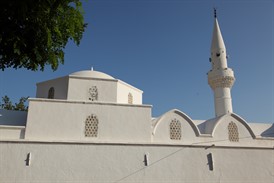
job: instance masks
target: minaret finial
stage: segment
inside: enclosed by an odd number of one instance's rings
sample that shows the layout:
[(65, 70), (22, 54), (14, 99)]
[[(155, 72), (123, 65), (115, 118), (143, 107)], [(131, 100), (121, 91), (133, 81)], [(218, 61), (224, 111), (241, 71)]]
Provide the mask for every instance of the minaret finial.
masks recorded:
[(214, 6), (214, 18), (217, 18), (217, 10)]

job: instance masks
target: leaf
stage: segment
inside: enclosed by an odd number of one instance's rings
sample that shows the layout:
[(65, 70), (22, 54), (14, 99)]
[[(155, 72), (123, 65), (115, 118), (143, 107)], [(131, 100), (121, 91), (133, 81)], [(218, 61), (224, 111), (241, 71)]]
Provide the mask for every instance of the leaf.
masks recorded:
[(64, 49), (70, 39), (77, 45), (79, 45), (87, 24), (84, 23), (82, 4), (79, 0), (23, 0), (21, 1), (1, 1), (0, 12), (0, 24), (6, 26), (0, 26), (0, 56), (0, 69), (3, 70), (10, 67), (17, 68), (26, 68), (32, 70), (43, 70), (46, 65), (50, 65), (53, 70), (57, 69), (59, 64), (64, 64)]

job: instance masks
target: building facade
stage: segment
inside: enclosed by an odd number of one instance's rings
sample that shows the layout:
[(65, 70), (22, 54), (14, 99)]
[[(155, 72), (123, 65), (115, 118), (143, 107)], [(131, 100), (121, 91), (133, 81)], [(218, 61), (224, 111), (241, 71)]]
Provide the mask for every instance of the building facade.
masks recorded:
[(37, 84), (36, 98), (29, 98), (29, 112), (0, 110), (0, 182), (160, 182), (274, 182), (274, 124), (249, 123), (232, 111), (232, 101), (230, 91), (235, 80), (233, 70), (227, 66), (227, 59), (225, 46), (217, 19), (215, 14), (210, 60), (213, 68), (208, 72), (208, 82), (214, 93), (215, 109), (215, 117), (208, 120), (193, 120), (182, 111), (175, 109), (171, 110), (156, 118), (151, 115), (152, 106), (143, 104), (142, 99), (143, 92), (133, 86), (102, 72), (92, 70), (76, 72), (66, 76), (42, 82)]

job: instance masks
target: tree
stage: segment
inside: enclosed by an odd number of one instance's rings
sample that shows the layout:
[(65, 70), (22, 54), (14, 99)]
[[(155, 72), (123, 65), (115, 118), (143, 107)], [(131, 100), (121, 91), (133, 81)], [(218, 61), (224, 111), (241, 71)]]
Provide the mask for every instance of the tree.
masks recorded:
[(63, 50), (69, 40), (73, 40), (79, 46), (84, 31), (87, 25), (84, 22), (82, 4), (79, 0), (2, 0), (0, 3), (0, 69), (5, 70), (3, 69), (11, 67), (16, 68), (26, 68), (30, 70), (44, 70), (45, 65), (50, 65), (53, 70), (57, 70), (59, 63), (64, 64), (64, 52)]
[(12, 102), (11, 102), (9, 97), (8, 96), (4, 96), (3, 98), (2, 96), (2, 101), (1, 108), (4, 109), (8, 110), (12, 110), (13, 108)]
[(15, 105), (13, 105), (11, 100), (10, 99), (6, 94), (3, 98), (2, 96), (2, 102), (1, 107), (2, 109), (11, 110), (23, 111), (27, 111), (28, 110), (28, 106), (25, 105), (25, 102), (27, 102), (27, 99), (30, 97), (22, 97), (20, 98), (18, 103), (15, 103)]
[(19, 99), (19, 103), (15, 103), (14, 107), (13, 105), (13, 110), (26, 111), (28, 110), (28, 106), (25, 105), (25, 103), (28, 99), (30, 97), (22, 97)]

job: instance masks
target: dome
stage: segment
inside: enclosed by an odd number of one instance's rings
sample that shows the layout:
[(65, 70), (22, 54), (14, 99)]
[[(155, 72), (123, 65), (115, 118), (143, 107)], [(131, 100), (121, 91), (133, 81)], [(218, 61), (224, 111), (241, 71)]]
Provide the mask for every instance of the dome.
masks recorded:
[(85, 77), (92, 78), (105, 79), (116, 79), (111, 76), (102, 72), (91, 70), (83, 70), (85, 71), (81, 71), (75, 72), (69, 75), (81, 77)]

